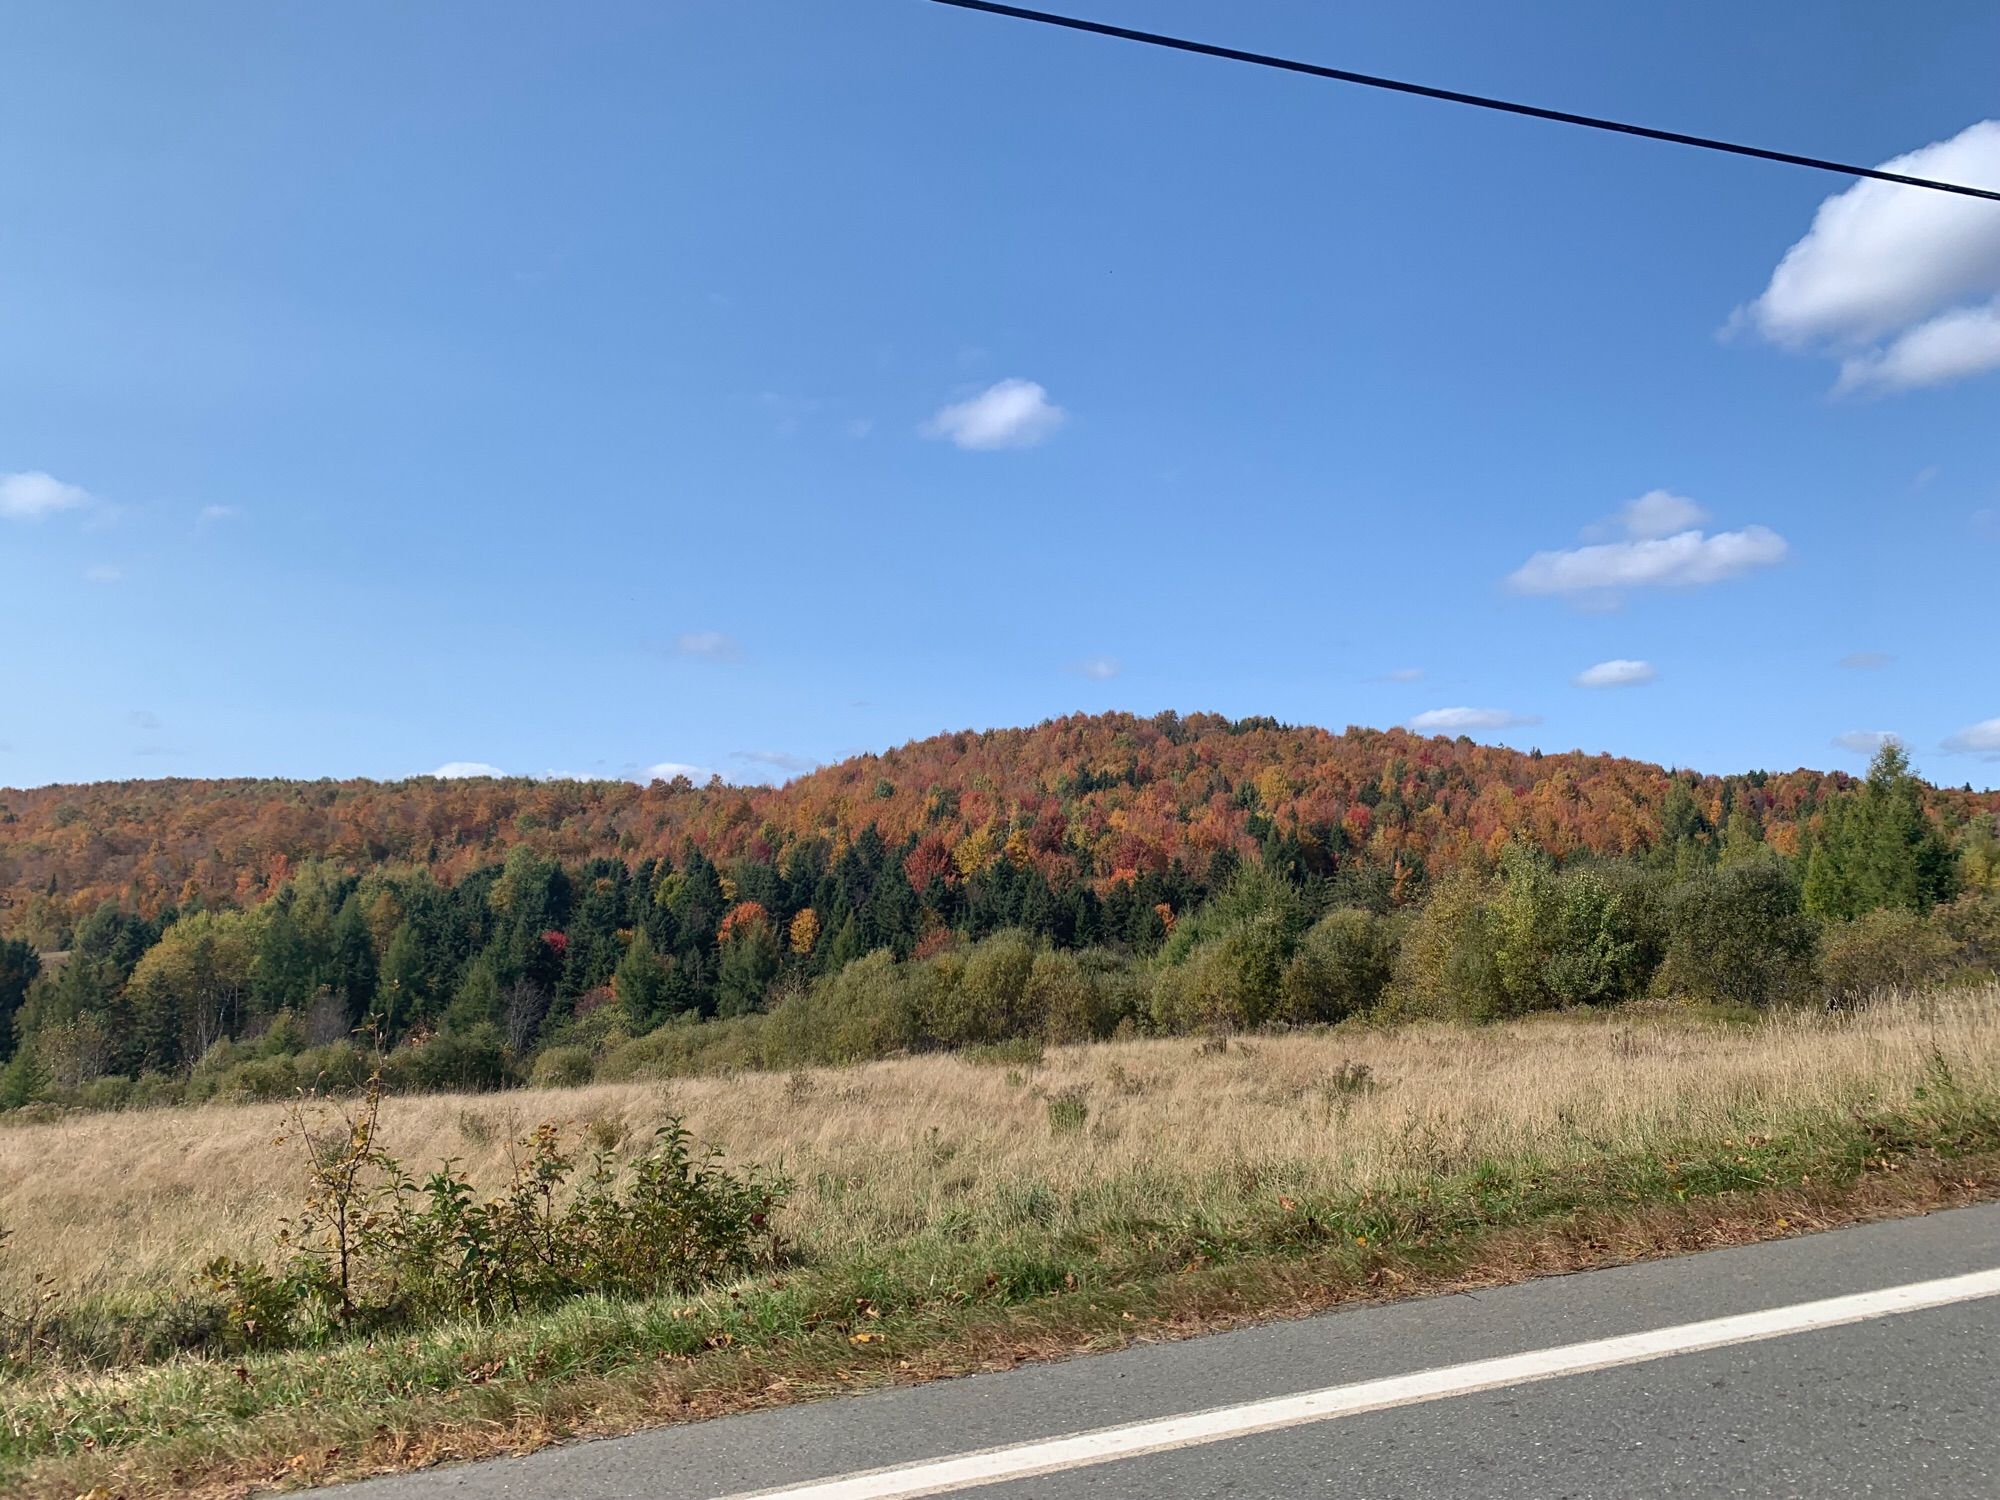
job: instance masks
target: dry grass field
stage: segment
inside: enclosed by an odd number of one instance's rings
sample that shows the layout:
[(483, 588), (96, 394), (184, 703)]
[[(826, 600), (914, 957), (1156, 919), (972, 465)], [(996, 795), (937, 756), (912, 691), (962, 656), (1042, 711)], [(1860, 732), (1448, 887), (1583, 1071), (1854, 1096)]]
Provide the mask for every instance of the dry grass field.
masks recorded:
[[(384, 1145), (416, 1173), (454, 1156), (493, 1186), (507, 1176), (512, 1141), (544, 1118), (629, 1154), (671, 1112), (734, 1160), (780, 1166), (796, 1184), (779, 1229), (811, 1259), (850, 1259), (927, 1240), (1002, 1237), (1018, 1225), (1112, 1237), (1122, 1225), (1202, 1214), (1223, 1219), (1278, 1196), (1341, 1197), (1475, 1171), (1482, 1163), (1571, 1162), (1779, 1131), (1798, 1118), (1918, 1097), (1942, 1059), (1951, 1078), (1980, 1095), (2000, 1095), (2000, 988), (1887, 1001), (1843, 1015), (1785, 1014), (1747, 1025), (1672, 1014), (1533, 1019), (1481, 1028), (1433, 1024), (1264, 1036), (1206, 1046), (1195, 1040), (1138, 1040), (1049, 1050), (1039, 1063), (933, 1055), (834, 1069), (491, 1095), (390, 1099)], [(302, 1164), (297, 1146), (273, 1144), (289, 1125), (285, 1107), (265, 1104), (86, 1115), (0, 1129), (0, 1223), (12, 1232), (0, 1284), (11, 1296), (35, 1273), (72, 1298), (186, 1287), (193, 1269), (216, 1252), (259, 1253), (299, 1197)]]

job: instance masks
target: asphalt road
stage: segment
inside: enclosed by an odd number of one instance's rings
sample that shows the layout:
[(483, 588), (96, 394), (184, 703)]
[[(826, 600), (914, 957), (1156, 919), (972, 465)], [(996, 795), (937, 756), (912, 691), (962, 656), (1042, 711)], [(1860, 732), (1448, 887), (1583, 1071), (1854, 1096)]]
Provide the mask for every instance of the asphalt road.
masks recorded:
[[(2000, 1496), (2000, 1277), (1930, 1291), (1940, 1304), (1883, 1314), (1878, 1300), (1756, 1320), (1742, 1316), (2000, 1269), (2000, 1204), (1468, 1294), (1359, 1309), (1188, 1341), (753, 1414), (341, 1488), (340, 1500), (680, 1500), (787, 1490), (870, 1471), (835, 1494), (939, 1493), (907, 1467), (965, 1455), (993, 1480), (949, 1491), (998, 1500), (1152, 1497), (1454, 1497), (1607, 1497)], [(1199, 1443), (1014, 1478), (1049, 1439), (1089, 1432), (1108, 1447), (1141, 1442), (1159, 1421), (1251, 1403), (1300, 1424), (1230, 1436), (1231, 1414), (1210, 1417)], [(1607, 1340), (1727, 1320), (1707, 1335), (1659, 1334), (1639, 1361), (1563, 1374)], [(1328, 1409), (1422, 1387), (1416, 1403), (1321, 1417), (1283, 1398), (1331, 1390)], [(1490, 1372), (1499, 1384), (1453, 1395)], [(1832, 1326), (1790, 1326), (1840, 1316)]]

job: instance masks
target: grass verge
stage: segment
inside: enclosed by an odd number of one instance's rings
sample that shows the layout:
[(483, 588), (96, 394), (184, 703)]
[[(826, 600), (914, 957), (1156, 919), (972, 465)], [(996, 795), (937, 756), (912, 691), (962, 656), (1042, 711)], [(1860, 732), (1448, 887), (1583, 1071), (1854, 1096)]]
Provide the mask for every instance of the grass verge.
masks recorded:
[(1230, 1214), (1154, 1214), (1067, 1228), (1025, 1222), (1005, 1235), (880, 1247), (693, 1298), (624, 1303), (585, 1299), (527, 1319), (222, 1362), (190, 1360), (108, 1374), (17, 1380), (0, 1392), (0, 1489), (26, 1498), (240, 1494), (499, 1453), (850, 1390), (939, 1377), (1383, 1298), (1503, 1282), (2000, 1196), (2000, 1096), (1958, 1083), (1941, 1061), (1929, 1081), (1898, 1101), (1800, 1112), (1770, 1134), (1661, 1140), (1648, 1150), (1482, 1159), (1462, 1171), (1349, 1193), (1249, 1195)]

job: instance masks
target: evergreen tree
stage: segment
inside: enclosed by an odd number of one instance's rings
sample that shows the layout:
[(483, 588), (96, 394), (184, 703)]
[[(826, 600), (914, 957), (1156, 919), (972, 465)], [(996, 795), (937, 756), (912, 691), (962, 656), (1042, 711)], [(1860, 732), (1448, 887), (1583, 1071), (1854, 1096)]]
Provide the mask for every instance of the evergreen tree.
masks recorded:
[(395, 929), (383, 958), (374, 1009), (385, 1041), (392, 1042), (404, 1035), (431, 1010), (430, 979), (425, 955), (410, 924), (406, 920)]
[(13, 1056), (17, 1042), (15, 1020), (31, 985), (41, 971), (37, 952), (24, 939), (0, 940), (0, 1063)]
[(269, 903), (260, 937), (253, 995), (260, 1010), (267, 1013), (303, 1007), (313, 992), (319, 979), (308, 944), (292, 911), (292, 902), (286, 894)]
[(502, 1011), (502, 987), (492, 959), (482, 953), (468, 964), (446, 1012), (446, 1028), (454, 1033), (465, 1034), (482, 1025), (497, 1023)]
[(614, 975), (613, 984), (618, 1002), (635, 1034), (649, 1031), (668, 1016), (669, 967), (657, 954), (643, 928), (634, 935)]
[(740, 1016), (761, 1008), (768, 987), (778, 974), (781, 960), (776, 940), (767, 923), (759, 921), (748, 924), (725, 945), (722, 951), (718, 990), (717, 1012), (723, 1016)]
[(1901, 745), (1891, 740), (1876, 754), (1863, 787), (1828, 802), (1808, 859), (1803, 898), (1809, 912), (1826, 920), (1848, 920), (1884, 907), (1922, 912), (1955, 893), (1957, 875), (1948, 842), (1925, 812), (1921, 784), (1910, 771), (1908, 757)]
[(330, 931), (330, 950), (326, 983), (342, 999), (350, 1022), (357, 1023), (370, 1012), (375, 1002), (378, 979), (378, 964), (372, 936), (359, 900), (350, 893), (340, 908)]

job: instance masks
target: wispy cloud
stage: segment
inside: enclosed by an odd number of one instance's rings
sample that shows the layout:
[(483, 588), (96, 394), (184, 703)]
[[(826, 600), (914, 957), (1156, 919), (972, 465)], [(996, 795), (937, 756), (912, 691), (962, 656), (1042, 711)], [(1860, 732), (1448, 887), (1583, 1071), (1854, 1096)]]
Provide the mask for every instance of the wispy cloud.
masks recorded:
[(1871, 758), (1887, 745), (1893, 743), (1902, 743), (1901, 737), (1892, 731), (1880, 730), (1849, 730), (1833, 736), (1832, 743), (1835, 747), (1865, 758)]
[(197, 513), (196, 520), (198, 527), (207, 527), (239, 518), (242, 513), (238, 507), (224, 504), (209, 504), (201, 507)]
[(1407, 723), (1407, 728), (1424, 733), (1455, 733), (1476, 730), (1496, 730), (1531, 725), (1541, 722), (1539, 716), (1517, 713), (1505, 709), (1457, 706), (1429, 710), (1414, 715)]
[[(1961, 196), (1915, 191), (1882, 181), (1864, 180), (1822, 202), (1807, 233), (1786, 252), (1761, 296), (1733, 316), (1730, 327), (1750, 326), (1780, 346), (1840, 359), (1839, 391), (1903, 390), (1960, 380), (2000, 368), (2000, 220), (1989, 203)], [(2000, 188), (2000, 121), (1988, 120), (1884, 164), (1890, 171)]]
[(85, 581), (97, 585), (112, 585), (121, 582), (125, 576), (123, 570), (115, 564), (99, 563), (88, 566), (83, 573)]
[(1586, 529), (1585, 540), (1598, 541), (1621, 535), (1629, 539), (1644, 540), (1668, 537), (1703, 526), (1709, 518), (1709, 511), (1692, 500), (1663, 489), (1655, 489), (1623, 505), (1610, 522)]
[(1853, 671), (1874, 671), (1886, 669), (1896, 660), (1892, 654), (1879, 651), (1866, 650), (1849, 653), (1838, 660), (1837, 665), (1843, 669)]
[(1641, 537), (1536, 553), (1504, 580), (1511, 592), (1527, 595), (1613, 594), (1635, 588), (1699, 588), (1785, 562), (1790, 550), (1784, 538), (1766, 527), (1753, 525), (1740, 530), (1709, 533), (1691, 529), (1669, 536)]
[(1404, 667), (1388, 671), (1373, 680), (1381, 683), (1398, 684), (1412, 684), (1422, 681), (1426, 675), (1424, 668), (1414, 667)]
[(1943, 748), (1952, 753), (1975, 754), (1990, 758), (2000, 758), (2000, 717), (1994, 717), (1966, 727), (1946, 739)]
[(999, 381), (971, 399), (942, 408), (922, 429), (927, 436), (947, 439), (962, 449), (979, 451), (1032, 446), (1045, 440), (1067, 422), (1067, 412), (1049, 400), (1045, 387), (1032, 381), (1015, 378)]
[(1983, 508), (1974, 512), (1970, 518), (1973, 531), (1983, 538), (2000, 540), (2000, 509), (1990, 508)]
[(159, 731), (162, 726), (160, 718), (152, 711), (144, 709), (134, 709), (127, 714), (127, 723), (132, 727), (147, 731)]
[(24, 521), (38, 521), (58, 512), (87, 507), (93, 503), (91, 495), (81, 487), (58, 480), (45, 472), (31, 471), (0, 475), (0, 518)]
[(1577, 686), (1594, 689), (1626, 687), (1649, 684), (1658, 678), (1658, 671), (1650, 662), (1630, 659), (1611, 659), (1586, 668), (1573, 679)]
[(1078, 674), (1094, 681), (1108, 681), (1117, 677), (1122, 671), (1122, 664), (1117, 658), (1106, 655), (1099, 655), (1084, 659), (1074, 664), (1072, 670)]
[(742, 650), (739, 642), (733, 637), (723, 632), (711, 630), (685, 632), (675, 638), (672, 649), (677, 655), (720, 663), (735, 663), (742, 659)]
[(440, 766), (428, 774), (436, 778), (449, 780), (479, 778), (504, 778), (507, 774), (502, 768), (486, 763), (471, 761), (451, 761)]

